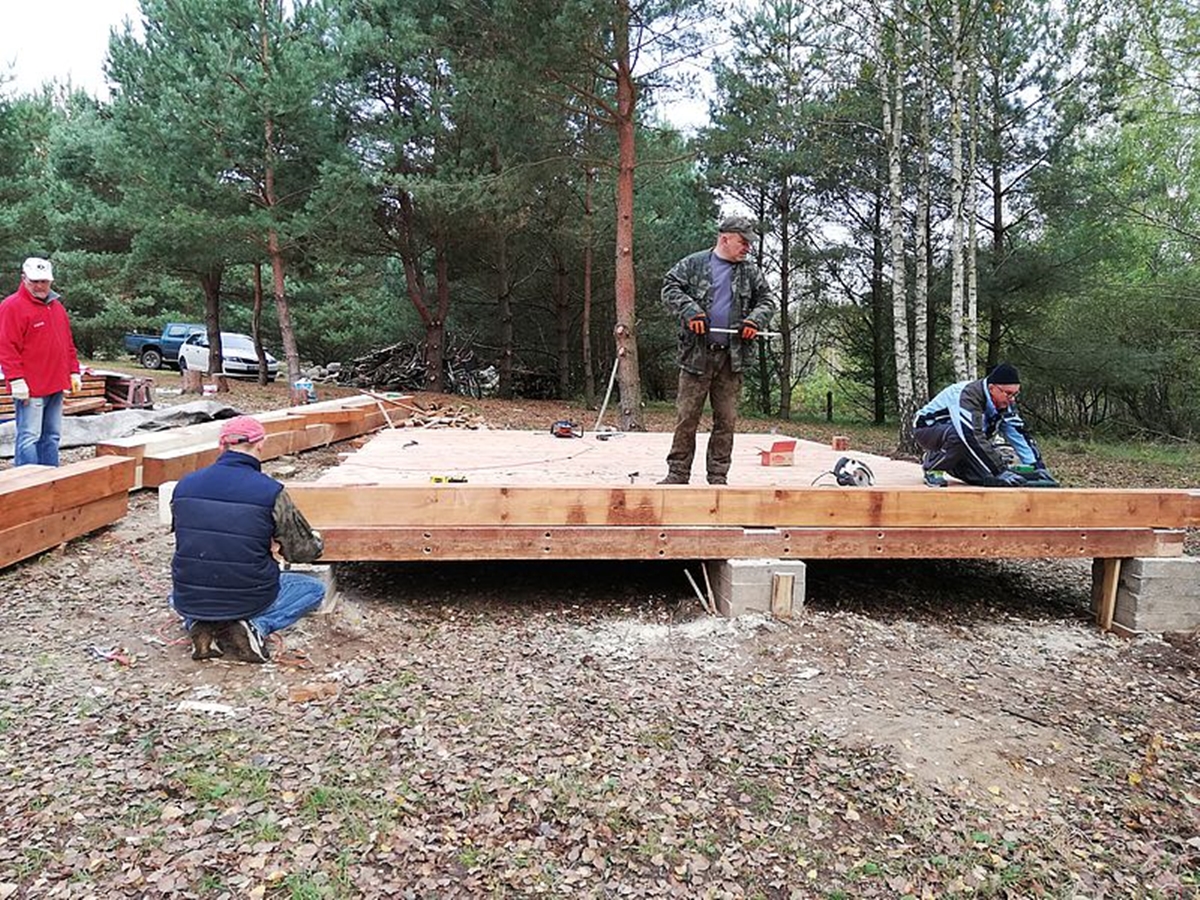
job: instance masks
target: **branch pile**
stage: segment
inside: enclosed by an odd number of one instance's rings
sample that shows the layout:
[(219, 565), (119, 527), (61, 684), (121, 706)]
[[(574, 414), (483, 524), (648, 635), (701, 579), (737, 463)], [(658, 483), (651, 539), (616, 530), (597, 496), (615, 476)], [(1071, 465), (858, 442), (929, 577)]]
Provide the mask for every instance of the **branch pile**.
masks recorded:
[(340, 381), (345, 384), (375, 391), (416, 391), (425, 390), (429, 384), (426, 374), (423, 344), (416, 342), (399, 342), (354, 359), (340, 371)]

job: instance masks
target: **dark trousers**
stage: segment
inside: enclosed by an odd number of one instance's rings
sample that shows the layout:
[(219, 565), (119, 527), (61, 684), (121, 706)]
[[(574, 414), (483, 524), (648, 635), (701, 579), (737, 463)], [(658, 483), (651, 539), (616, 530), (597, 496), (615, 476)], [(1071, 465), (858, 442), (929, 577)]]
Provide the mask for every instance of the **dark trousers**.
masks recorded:
[(743, 381), (742, 373), (733, 373), (729, 350), (710, 346), (705, 356), (705, 373), (697, 375), (681, 370), (679, 378), (677, 400), (677, 419), (672, 445), (667, 457), (669, 480), (684, 482), (689, 480), (695, 452), (696, 432), (707, 400), (712, 399), (713, 425), (708, 443), (706, 461), (708, 483), (725, 484), (731, 462), (738, 403)]
[(950, 422), (915, 428), (914, 436), (916, 442), (925, 452), (922, 462), (923, 469), (944, 471), (957, 479), (971, 485), (986, 485), (994, 480), (991, 471), (977, 463)]

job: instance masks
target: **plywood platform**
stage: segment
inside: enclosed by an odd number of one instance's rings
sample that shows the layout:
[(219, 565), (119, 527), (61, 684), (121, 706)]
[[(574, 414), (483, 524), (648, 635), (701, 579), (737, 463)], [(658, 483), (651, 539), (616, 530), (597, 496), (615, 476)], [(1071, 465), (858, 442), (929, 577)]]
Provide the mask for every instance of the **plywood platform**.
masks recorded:
[(563, 440), (540, 432), (386, 430), (315, 483), (288, 486), (298, 505), (325, 536), (329, 560), (485, 559), (830, 558), (1130, 557), (1180, 555), (1184, 527), (1200, 523), (1200, 492), (1147, 490), (925, 488), (917, 465), (850, 451), (875, 471), (875, 487), (838, 487), (828, 473), (842, 453), (816, 443), (798, 441), (793, 467), (762, 467), (759, 454), (781, 435), (738, 435), (727, 487), (703, 484), (704, 435), (699, 435), (696, 470), (699, 484), (660, 486), (670, 434), (650, 433)]

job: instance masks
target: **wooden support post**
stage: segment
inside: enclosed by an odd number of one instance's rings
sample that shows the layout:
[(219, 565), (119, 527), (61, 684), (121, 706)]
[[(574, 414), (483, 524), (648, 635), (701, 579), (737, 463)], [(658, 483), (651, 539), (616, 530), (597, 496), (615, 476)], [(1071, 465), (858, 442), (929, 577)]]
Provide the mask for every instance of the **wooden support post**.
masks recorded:
[(1097, 609), (1097, 624), (1102, 631), (1108, 631), (1112, 630), (1122, 562), (1121, 558), (1106, 558), (1102, 560), (1103, 570), (1099, 603)]
[(772, 578), (772, 583), (770, 607), (772, 615), (777, 618), (786, 619), (792, 618), (795, 577), (793, 573), (773, 573)]

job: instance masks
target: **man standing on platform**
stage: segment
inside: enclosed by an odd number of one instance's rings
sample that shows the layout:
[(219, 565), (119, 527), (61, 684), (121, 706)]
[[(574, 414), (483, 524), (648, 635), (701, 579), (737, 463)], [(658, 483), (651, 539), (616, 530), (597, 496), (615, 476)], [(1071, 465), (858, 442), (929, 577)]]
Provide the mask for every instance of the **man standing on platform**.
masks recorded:
[(696, 446), (696, 433), (706, 400), (711, 400), (713, 423), (706, 454), (707, 483), (717, 485), (725, 484), (731, 463), (738, 404), (750, 346), (760, 331), (766, 328), (777, 307), (775, 299), (759, 267), (747, 258), (757, 234), (757, 223), (745, 216), (730, 216), (720, 222), (716, 247), (689, 255), (676, 264), (664, 278), (662, 301), (680, 322), (678, 361), (680, 369), (677, 398), (677, 418), (673, 441), (667, 457), (668, 474), (659, 484), (688, 484)]
[[(1002, 361), (985, 378), (952, 384), (941, 391), (915, 415), (915, 440), (925, 451), (922, 462), (925, 484), (934, 487), (946, 487), (946, 473), (970, 485), (992, 487), (1057, 486), (1017, 409), (1016, 400), (1020, 390), (1020, 378), (1015, 366)], [(1025, 474), (1008, 465), (991, 441), (998, 432), (1012, 449)]]
[(261, 472), (261, 453), (266, 437), (263, 425), (253, 417), (241, 416), (229, 420), (220, 428), (219, 445), (223, 452), (212, 465), (183, 477), (176, 486), (171, 502), (176, 548), (172, 563), (173, 592), (169, 602), (182, 617), (192, 640), (193, 660), (223, 657), (260, 664), (268, 660), (267, 635), (287, 627), (321, 604), (326, 588), (321, 579), (280, 570), (271, 552), (276, 541), (284, 558), (292, 562), (312, 562), (324, 551), (323, 540), (293, 503), (281, 484)]
[(19, 289), (0, 303), (0, 366), (13, 397), (15, 420), (14, 465), (58, 466), (64, 391), (80, 392), (81, 386), (80, 368), (67, 314), (58, 294), (51, 290), (53, 279), (52, 264), (46, 259), (31, 257), (24, 261)]

